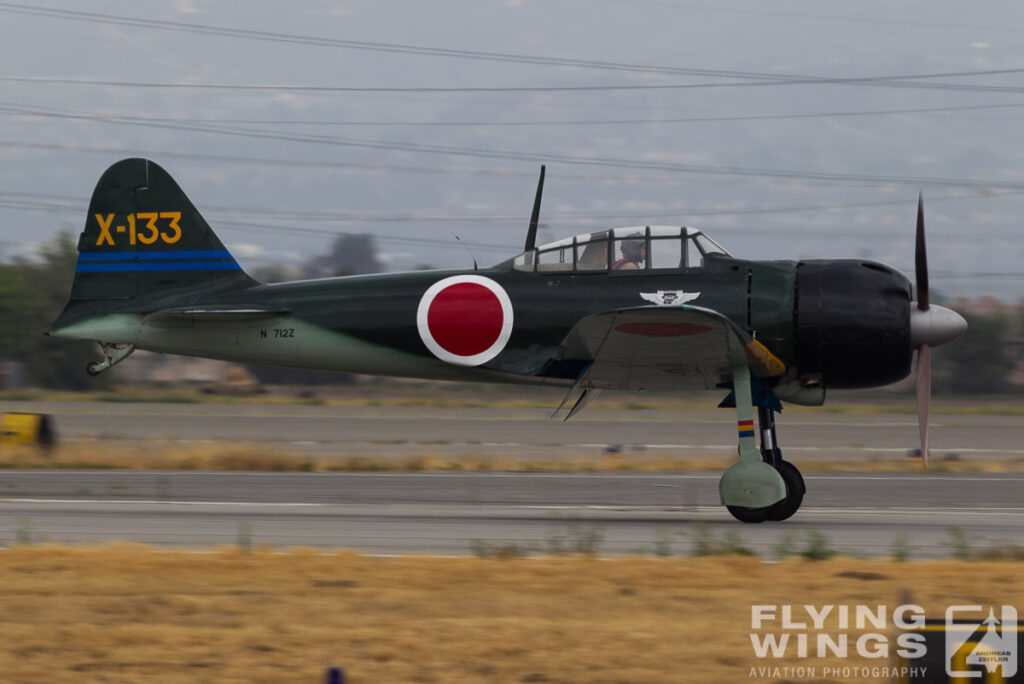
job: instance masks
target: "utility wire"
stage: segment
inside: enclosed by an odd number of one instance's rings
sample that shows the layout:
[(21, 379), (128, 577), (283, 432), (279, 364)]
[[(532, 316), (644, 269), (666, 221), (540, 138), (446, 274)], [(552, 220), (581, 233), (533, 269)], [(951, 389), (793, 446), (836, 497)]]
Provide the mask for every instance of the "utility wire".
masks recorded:
[[(593, 69), (650, 73), (668, 73), (717, 77), (744, 73), (715, 70), (694, 69), (567, 58), (562, 58), (433, 47), (368, 41), (347, 40), (267, 31), (248, 30), (221, 26), (147, 19), (135, 17), (70, 10), (17, 3), (0, 2), (0, 11), (111, 25), (120, 25), (252, 40), (408, 54), (555, 66), (567, 66)], [(778, 79), (774, 74), (749, 74), (745, 76), (736, 75), (735, 78), (759, 78)]]
[(662, 2), (639, 0), (599, 0), (607, 3), (628, 5), (630, 6), (643, 5), (670, 9), (682, 12), (702, 11), (732, 14), (742, 14), (775, 17), (786, 17), (838, 22), (845, 24), (858, 23), (890, 27), (897, 26), (949, 29), (960, 31), (991, 31), (1020, 33), (1021, 27), (1009, 25), (998, 26), (963, 23), (946, 23), (916, 20), (915, 21), (886, 18), (859, 17), (849, 14), (824, 14), (805, 12), (790, 12), (749, 7), (736, 8), (717, 5), (706, 5), (691, 3), (679, 4), (672, 2)]
[[(1013, 93), (1024, 92), (1024, 87), (976, 84), (934, 83), (924, 81), (928, 79), (992, 75), (1016, 75), (1024, 72), (1024, 68), (985, 71), (940, 73), (896, 76), (858, 77), (851, 78), (779, 75), (775, 80), (741, 83), (627, 84), (568, 86), (462, 86), (458, 87), (420, 86), (385, 87), (327, 86), (287, 84), (249, 84), (131, 81), (43, 76), (0, 76), (2, 82), (60, 85), (96, 86), (124, 88), (198, 90), (345, 93), (494, 93), (566, 92), (687, 90), (691, 89), (750, 86), (809, 84), (864, 85), (907, 88), (970, 91), (1007, 92)], [(735, 76), (734, 78), (751, 78), (755, 77)], [(918, 78), (923, 82), (912, 82)]]
[(817, 172), (785, 169), (765, 169), (749, 167), (693, 164), (565, 155), (550, 153), (546, 154), (524, 151), (463, 147), (394, 141), (357, 139), (320, 135), (275, 132), (269, 130), (147, 121), (135, 118), (102, 115), (89, 112), (78, 112), (0, 103), (0, 112), (27, 114), (58, 118), (201, 132), (240, 137), (368, 149), (423, 153), (428, 154), (564, 164), (580, 166), (654, 170), (672, 173), (786, 179), (825, 183), (866, 185), (908, 185), (916, 187), (954, 187), (1015, 190), (1024, 189), (1024, 182), (975, 179)]
[[(283, 125), (351, 126), (454, 127), (492, 126), (497, 127), (536, 126), (630, 125), (680, 123), (724, 123), (740, 121), (783, 120), (961, 112), (1023, 108), (1024, 103), (994, 103), (990, 104), (936, 107), (813, 112), (739, 115), (715, 115), (638, 119), (507, 121), (377, 121), (246, 119), (229, 118), (149, 117), (122, 115), (107, 115), (112, 119), (157, 123), (203, 124)], [(193, 87), (235, 89), (308, 89), (295, 86), (197, 85), (165, 83), (156, 85), (171, 88), (179, 87), (186, 88)], [(93, 85), (115, 85), (119, 87), (148, 87), (147, 84), (88, 80), (80, 81), (76, 79), (72, 82)], [(43, 79), (0, 76), (0, 81), (60, 83), (67, 79)], [(344, 90), (369, 91), (381, 89), (366, 89), (308, 88), (314, 90)], [(547, 88), (519, 88), (513, 90), (552, 90)], [(20, 114), (26, 116), (45, 116), (41, 114)], [(455, 91), (473, 89), (437, 89)], [(386, 89), (398, 91), (406, 89)], [(5, 112), (12, 115), (17, 112)]]
[(1004, 92), (1020, 92), (1018, 88), (961, 84), (941, 84), (922, 82), (930, 79), (990, 75), (1019, 74), (1023, 69), (1011, 69), (847, 78), (797, 74), (777, 74), (757, 72), (688, 68), (518, 54), (421, 46), (370, 41), (357, 41), (162, 20), (36, 6), (19, 3), (0, 2), (0, 11), (46, 17), (111, 25), (120, 25), (243, 39), (442, 57), (644, 73), (656, 73), (734, 79), (728, 83), (690, 84), (664, 87), (733, 87), (739, 85), (782, 85), (805, 84), (872, 85), (907, 88), (933, 88), (963, 90), (990, 90)]
[[(316, 235), (336, 235), (339, 231), (305, 225), (295, 226), (238, 220), (234, 218), (293, 220), (304, 223), (493, 223), (522, 224), (525, 220), (523, 215), (503, 215), (381, 214), (350, 212), (285, 210), (206, 205), (204, 215), (216, 226), (250, 227), (263, 230), (304, 233)], [(742, 209), (689, 209), (667, 210), (654, 214), (648, 212), (624, 214), (584, 213), (556, 213), (545, 218), (547, 226), (585, 222), (622, 220), (628, 222), (647, 221), (653, 218), (689, 219), (694, 217), (772, 214), (868, 208), (886, 206), (911, 206), (913, 202), (903, 200), (769, 207), (753, 207)], [(0, 192), (0, 206), (15, 209), (50, 212), (59, 211), (77, 214), (85, 212), (86, 199), (65, 195), (17, 192)], [(827, 232), (817, 229), (747, 227), (743, 228), (719, 227), (715, 233), (739, 236), (832, 236)], [(933, 231), (933, 237), (963, 237), (974, 242), (977, 238), (958, 229), (947, 231)], [(849, 237), (891, 237), (891, 231), (856, 231), (843, 234)], [(972, 199), (977, 196), (928, 197), (928, 204)], [(517, 249), (510, 245), (498, 245), (503, 249)], [(1016, 240), (1016, 236), (1006, 235), (1005, 240)], [(471, 246), (496, 246), (482, 243)], [(1005, 236), (989, 236), (1001, 239)]]

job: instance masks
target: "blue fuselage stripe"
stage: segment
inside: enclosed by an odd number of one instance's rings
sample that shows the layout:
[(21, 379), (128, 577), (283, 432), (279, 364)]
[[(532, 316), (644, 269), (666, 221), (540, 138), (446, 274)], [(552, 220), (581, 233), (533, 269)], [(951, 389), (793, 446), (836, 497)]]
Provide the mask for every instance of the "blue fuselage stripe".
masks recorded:
[(178, 271), (238, 270), (242, 270), (238, 263), (233, 261), (205, 261), (201, 262), (140, 263), (115, 263), (77, 264), (75, 273), (133, 272)]
[(228, 250), (156, 250), (155, 251), (81, 252), (78, 257), (79, 262), (88, 261), (136, 261), (159, 260), (174, 260), (178, 261), (192, 259), (234, 259)]

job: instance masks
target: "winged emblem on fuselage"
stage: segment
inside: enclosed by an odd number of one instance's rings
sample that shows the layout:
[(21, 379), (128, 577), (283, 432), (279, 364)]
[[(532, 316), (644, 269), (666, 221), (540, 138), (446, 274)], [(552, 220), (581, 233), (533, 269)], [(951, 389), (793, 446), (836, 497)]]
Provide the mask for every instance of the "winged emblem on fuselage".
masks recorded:
[(700, 292), (692, 293), (688, 293), (682, 290), (658, 290), (657, 292), (647, 293), (639, 293), (644, 300), (659, 306), (680, 305), (695, 300), (700, 296)]

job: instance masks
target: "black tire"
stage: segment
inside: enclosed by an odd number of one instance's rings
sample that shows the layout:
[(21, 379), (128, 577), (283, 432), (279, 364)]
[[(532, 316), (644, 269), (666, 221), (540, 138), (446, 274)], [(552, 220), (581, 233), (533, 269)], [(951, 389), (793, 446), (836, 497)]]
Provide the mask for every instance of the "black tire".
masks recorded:
[(88, 375), (93, 376), (98, 376), (102, 372), (95, 369), (100, 365), (96, 362), (89, 362), (86, 367), (86, 371)]
[(741, 522), (750, 524), (757, 523), (761, 523), (769, 519), (769, 515), (778, 503), (771, 506), (762, 508), (750, 508), (738, 506), (727, 506), (727, 509), (734, 518)]
[(797, 468), (790, 462), (781, 459), (777, 468), (786, 485), (786, 498), (770, 506), (762, 508), (751, 508), (736, 506), (726, 506), (732, 516), (741, 522), (750, 524), (768, 521), (783, 521), (795, 514), (801, 505), (806, 489), (802, 476)]
[(786, 485), (786, 498), (770, 507), (766, 519), (773, 521), (781, 521), (787, 519), (796, 513), (802, 503), (806, 488), (802, 476), (797, 468), (790, 461), (782, 460), (777, 468)]

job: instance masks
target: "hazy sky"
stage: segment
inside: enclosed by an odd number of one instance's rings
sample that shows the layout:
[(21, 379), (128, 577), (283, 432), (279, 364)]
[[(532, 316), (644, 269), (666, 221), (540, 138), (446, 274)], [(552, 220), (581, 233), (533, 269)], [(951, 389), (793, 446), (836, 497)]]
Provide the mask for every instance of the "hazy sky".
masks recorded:
[(298, 262), (325, 251), (337, 232), (372, 232), (391, 268), (471, 266), (468, 244), (481, 265), (496, 263), (521, 250), (540, 164), (548, 163), (541, 241), (623, 224), (698, 225), (737, 256), (752, 258), (871, 257), (911, 271), (917, 194), (924, 191), (933, 287), (949, 296), (993, 293), (1012, 301), (1024, 296), (1024, 241), (1018, 237), (1024, 206), (1024, 40), (1024, 4), (1016, 2), (758, 0), (701, 2), (605, 0), (350, 0), (129, 2), (44, 0), (41, 4), (0, 3), (0, 116), (0, 256), (30, 255), (60, 230), (80, 231), (93, 185), (107, 165), (127, 156), (149, 157), (168, 169), (245, 267)]

